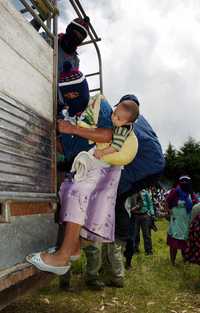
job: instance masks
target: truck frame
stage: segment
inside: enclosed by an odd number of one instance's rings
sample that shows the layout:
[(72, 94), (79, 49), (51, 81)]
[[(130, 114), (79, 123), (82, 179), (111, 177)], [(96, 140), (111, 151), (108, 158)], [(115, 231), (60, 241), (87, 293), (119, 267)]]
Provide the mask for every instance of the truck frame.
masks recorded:
[[(1, 49), (0, 68), (0, 197), (0, 310), (30, 289), (34, 289), (47, 283), (54, 276), (37, 270), (32, 266), (24, 261), (25, 256), (33, 251), (41, 251), (55, 245), (58, 228), (55, 222), (55, 214), (57, 206), (56, 140), (57, 90), (57, 71), (58, 45), (57, 26), (59, 13), (56, 0), (18, 0), (22, 7), (18, 12), (8, 0), (3, 0), (0, 4), (0, 45)], [(99, 76), (99, 86), (89, 92), (103, 92), (102, 69), (101, 55), (97, 44), (100, 40), (90, 22), (89, 29), (89, 39), (82, 44), (94, 44), (98, 56), (99, 68), (97, 72), (87, 74), (86, 77)], [(78, 17), (85, 17), (86, 15), (79, 0), (69, 0)], [(36, 20), (42, 28), (45, 35), (46, 40), (33, 28), (30, 22), (30, 16)], [(23, 14), (29, 14), (29, 20), (24, 18)]]

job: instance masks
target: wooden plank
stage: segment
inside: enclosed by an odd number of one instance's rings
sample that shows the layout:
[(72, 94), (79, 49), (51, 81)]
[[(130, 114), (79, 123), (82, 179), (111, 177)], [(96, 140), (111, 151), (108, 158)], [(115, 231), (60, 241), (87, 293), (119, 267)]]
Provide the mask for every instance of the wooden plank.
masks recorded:
[(26, 293), (48, 284), (51, 279), (55, 277), (53, 274), (41, 272), (36, 269), (32, 266), (26, 263), (23, 264), (20, 264), (6, 271), (0, 273), (0, 311), (4, 308), (18, 297)]
[(55, 206), (50, 202), (27, 202), (12, 202), (9, 204), (10, 210), (11, 217), (12, 216), (22, 216), (38, 214), (44, 214), (51, 213), (55, 212)]
[(36, 70), (28, 63), (17, 54), (8, 46), (0, 38), (0, 49), (1, 53), (0, 66), (0, 91), (6, 95), (10, 96), (33, 109), (45, 118), (51, 121), (53, 120), (52, 90), (52, 83), (47, 80)]
[(53, 121), (53, 98), (52, 94), (53, 74), (53, 51), (41, 37), (15, 9), (9, 4), (8, 0), (0, 1), (0, 22), (1, 26), (0, 39), (0, 49), (1, 53), (0, 64), (0, 92), (11, 97), (32, 109), (42, 116), (50, 121)]
[(0, 1), (0, 7), (1, 13), (0, 17), (1, 31), (0, 36), (8, 45), (12, 46), (12, 49), (29, 63), (34, 66), (37, 70), (51, 82), (52, 80), (52, 49), (41, 36), (28, 22), (15, 8), (11, 5), (9, 0)]
[(20, 281), (21, 281), (37, 273), (37, 272), (36, 268), (32, 266), (27, 263), (22, 263), (8, 269), (0, 272), (0, 292), (5, 289), (9, 288), (10, 286), (14, 285)]

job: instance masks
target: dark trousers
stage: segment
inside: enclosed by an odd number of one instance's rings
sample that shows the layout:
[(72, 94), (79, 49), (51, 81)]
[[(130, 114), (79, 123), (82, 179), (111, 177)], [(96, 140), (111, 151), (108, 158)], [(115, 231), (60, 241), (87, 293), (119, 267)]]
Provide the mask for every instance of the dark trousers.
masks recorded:
[(151, 230), (151, 224), (152, 222), (151, 217), (145, 214), (146, 215), (135, 215), (134, 220), (134, 226), (135, 244), (135, 248), (138, 248), (140, 235), (140, 228), (142, 231), (144, 243), (144, 248), (146, 253), (152, 253), (152, 249)]
[(151, 230), (151, 217), (147, 215), (132, 215), (130, 222), (129, 233), (129, 239), (127, 240), (126, 249), (124, 255), (126, 257), (126, 261), (127, 265), (131, 265), (131, 261), (134, 254), (139, 249), (140, 239), (140, 229), (142, 229), (142, 231), (144, 242), (144, 247), (145, 251), (147, 254), (152, 253), (152, 249)]

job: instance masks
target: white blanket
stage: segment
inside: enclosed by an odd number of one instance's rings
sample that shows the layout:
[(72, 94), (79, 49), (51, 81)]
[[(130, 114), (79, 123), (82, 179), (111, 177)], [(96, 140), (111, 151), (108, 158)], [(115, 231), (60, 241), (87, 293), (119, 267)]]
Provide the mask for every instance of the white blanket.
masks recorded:
[(103, 161), (97, 159), (93, 156), (94, 150), (94, 148), (89, 151), (90, 152), (83, 151), (78, 154), (74, 160), (71, 171), (76, 173), (74, 177), (75, 180), (78, 181), (83, 181), (87, 179), (88, 173), (88, 172), (97, 168), (109, 167), (111, 165), (109, 165)]

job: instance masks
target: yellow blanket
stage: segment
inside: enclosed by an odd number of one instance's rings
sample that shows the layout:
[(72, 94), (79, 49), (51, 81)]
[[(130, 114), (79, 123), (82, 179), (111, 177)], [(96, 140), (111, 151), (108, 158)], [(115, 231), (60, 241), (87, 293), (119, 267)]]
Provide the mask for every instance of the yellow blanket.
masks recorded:
[[(135, 157), (137, 153), (138, 147), (138, 143), (137, 138), (134, 133), (135, 132), (131, 132), (131, 133), (126, 140), (123, 145), (120, 151), (111, 154), (105, 155), (102, 159), (103, 161), (111, 165), (114, 165), (121, 166), (129, 164)], [(90, 99), (88, 106), (93, 116), (93, 124), (91, 125), (88, 124), (83, 121), (79, 121), (78, 124), (80, 127), (95, 128), (97, 127), (98, 118), (100, 109), (101, 101), (104, 97), (102, 95), (98, 94), (96, 95)], [(98, 149), (103, 149), (109, 146), (111, 144), (109, 143), (96, 143), (97, 150)], [(93, 143), (90, 140), (89, 143)]]

